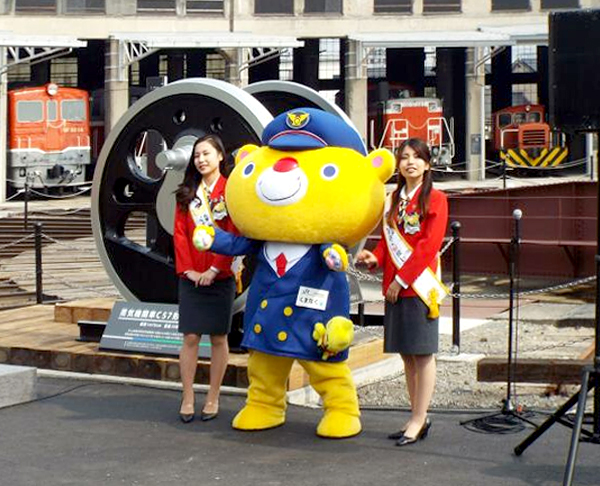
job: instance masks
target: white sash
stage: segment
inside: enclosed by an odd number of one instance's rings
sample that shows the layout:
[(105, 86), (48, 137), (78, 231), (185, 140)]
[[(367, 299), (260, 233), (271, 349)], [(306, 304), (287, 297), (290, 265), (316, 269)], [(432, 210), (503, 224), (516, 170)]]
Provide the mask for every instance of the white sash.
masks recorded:
[[(201, 225), (215, 227), (215, 217), (209, 203), (209, 198), (204, 188), (203, 184), (200, 184), (196, 195), (200, 198), (200, 205), (195, 198), (189, 205), (189, 211), (196, 226)], [(232, 260), (231, 270), (235, 276), (237, 291), (238, 294), (242, 292), (242, 288), (241, 275), (244, 267), (243, 260), (244, 257), (238, 256)], [(217, 216), (217, 220), (223, 218), (226, 214), (223, 207)]]
[[(441, 267), (438, 254), (438, 275), (431, 270), (428, 265), (411, 285), (414, 291), (429, 308), (429, 317), (434, 318), (439, 316), (439, 305), (445, 297), (449, 294), (449, 289), (440, 281)], [(386, 210), (384, 214), (383, 226), (384, 234), (390, 255), (395, 266), (400, 269), (412, 254), (413, 250), (399, 231), (396, 224), (389, 226), (387, 216), (390, 209), (390, 197), (386, 202)]]
[(196, 195), (200, 198), (200, 205), (196, 199), (195, 199), (190, 202), (189, 207), (189, 211), (196, 226), (201, 225), (214, 227), (215, 223), (209, 202), (209, 198), (204, 189), (203, 184), (200, 184)]

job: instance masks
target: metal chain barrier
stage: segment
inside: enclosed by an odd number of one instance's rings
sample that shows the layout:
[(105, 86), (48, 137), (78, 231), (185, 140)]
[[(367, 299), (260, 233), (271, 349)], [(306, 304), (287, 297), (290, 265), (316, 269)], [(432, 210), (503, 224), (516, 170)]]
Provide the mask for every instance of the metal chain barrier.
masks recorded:
[(23, 189), (19, 189), (16, 193), (9, 197), (5, 199), (5, 203), (6, 202), (10, 201), (16, 198), (25, 192), (25, 190)]
[(5, 249), (19, 244), (27, 240), (35, 238), (33, 234), (31, 234), (11, 242), (4, 245), (0, 246), (0, 251)]
[(54, 238), (46, 234), (42, 233), (42, 237), (47, 240), (62, 247), (79, 252), (85, 252), (89, 254), (93, 254), (95, 255), (97, 254), (96, 250), (92, 249), (87, 249), (70, 245)]
[[(522, 296), (532, 295), (536, 294), (556, 291), (575, 287), (590, 282), (595, 281), (596, 276), (591, 276), (562, 284), (536, 289), (518, 292), (517, 295)], [(467, 293), (451, 293), (450, 296), (455, 297), (478, 299), (483, 299), (487, 298), (492, 299), (508, 299), (510, 294), (506, 293), (483, 294)]]
[[(482, 172), (502, 165), (502, 163), (493, 161), (486, 160), (486, 165), (482, 168), (478, 167), (469, 169), (456, 169), (450, 165), (446, 168), (438, 168), (432, 167), (432, 171), (436, 172), (445, 173), (452, 173), (457, 174), (461, 173)], [(461, 164), (452, 164), (455, 166)]]
[(45, 272), (44, 276), (50, 277), (53, 280), (71, 289), (82, 290), (87, 290), (94, 293), (108, 297), (112, 297), (120, 295), (117, 291), (112, 292), (108, 290), (104, 290), (97, 288), (93, 288), (87, 287), (80, 285), (71, 284), (71, 283), (61, 278)]
[(69, 211), (65, 211), (59, 212), (62, 210), (46, 211), (40, 210), (38, 209), (30, 211), (31, 216), (39, 214), (51, 216), (66, 216), (75, 214), (79, 213), (83, 211), (89, 211), (89, 208), (84, 207)]
[(68, 199), (72, 198), (77, 197), (91, 190), (91, 186), (86, 188), (85, 188), (76, 193), (70, 195), (62, 196), (54, 196), (49, 194), (45, 194), (41, 192), (34, 190), (36, 189), (29, 188), (29, 192), (45, 198), (54, 199)]
[[(517, 292), (519, 296), (524, 296), (551, 292), (568, 289), (595, 281), (596, 276), (591, 276), (564, 283), (542, 288)], [(458, 298), (481, 299), (507, 299), (511, 295), (508, 293), (472, 293), (464, 292), (456, 293), (450, 292), (449, 297)], [(363, 272), (357, 269), (351, 260), (347, 273), (355, 277), (359, 281), (381, 283), (382, 279), (380, 277)], [(440, 252), (442, 256), (455, 242), (457, 238), (449, 238)], [(364, 301), (365, 304), (370, 303), (377, 303), (381, 301)], [(449, 283), (448, 288), (452, 290), (453, 285)]]

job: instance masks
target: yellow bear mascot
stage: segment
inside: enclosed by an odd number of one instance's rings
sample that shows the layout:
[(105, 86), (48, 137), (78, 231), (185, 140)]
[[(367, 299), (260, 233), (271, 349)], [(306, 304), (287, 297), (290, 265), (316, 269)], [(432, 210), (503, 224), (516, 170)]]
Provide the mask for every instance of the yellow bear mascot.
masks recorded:
[(324, 413), (316, 431), (319, 436), (330, 438), (352, 437), (361, 431), (360, 414), (355, 386), (346, 360), (353, 335), (353, 327), (349, 317), (349, 289), (345, 273), (349, 258), (345, 250), (369, 234), (380, 220), (384, 208), (385, 182), (394, 171), (394, 156), (384, 148), (367, 154), (359, 134), (339, 117), (317, 109), (303, 108), (280, 114), (265, 128), (262, 138), (263, 146), (247, 145), (238, 150), (235, 168), (228, 180), (226, 191), (227, 207), (233, 221), (243, 236), (235, 236), (212, 227), (200, 226), (195, 229), (194, 244), (198, 249), (231, 255), (256, 254), (257, 262), (248, 293), (244, 318), (244, 337), (241, 345), (249, 350), (248, 370), (249, 386), (246, 404), (233, 420), (233, 427), (242, 430), (261, 430), (279, 426), (285, 422), (287, 380), (294, 360), (298, 360), (309, 376), (310, 383), (322, 398)]

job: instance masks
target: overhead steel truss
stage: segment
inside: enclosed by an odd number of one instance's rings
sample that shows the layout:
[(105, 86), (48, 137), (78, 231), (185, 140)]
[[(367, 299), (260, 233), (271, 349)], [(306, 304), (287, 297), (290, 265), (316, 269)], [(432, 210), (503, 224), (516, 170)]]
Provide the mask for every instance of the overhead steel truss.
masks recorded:
[(6, 48), (6, 59), (0, 59), (0, 74), (7, 71), (16, 65), (24, 63), (29, 63), (33, 64), (65, 55), (71, 52), (73, 48), (86, 47), (88, 43), (72, 37), (62, 36), (42, 36), (15, 34), (3, 31), (0, 35), (0, 47)]
[(204, 48), (221, 49), (231, 49), (238, 48), (243, 50), (243, 61), (239, 63), (238, 68), (240, 72), (250, 67), (275, 58), (281, 55), (282, 51), (289, 48), (303, 47), (304, 42), (290, 36), (281, 36), (259, 35), (242, 32), (209, 32), (200, 34), (191, 33), (183, 35), (179, 33), (175, 34), (149, 33), (120, 33), (112, 34), (110, 38), (119, 41), (119, 67), (121, 72), (129, 66), (162, 49)]

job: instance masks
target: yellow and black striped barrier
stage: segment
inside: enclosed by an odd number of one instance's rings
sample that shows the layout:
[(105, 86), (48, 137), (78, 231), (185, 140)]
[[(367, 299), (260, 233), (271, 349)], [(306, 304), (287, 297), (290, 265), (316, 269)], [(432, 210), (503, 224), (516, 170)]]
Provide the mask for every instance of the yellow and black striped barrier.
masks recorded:
[(544, 148), (536, 155), (524, 149), (510, 149), (500, 152), (500, 159), (506, 162), (507, 166), (516, 168), (520, 167), (535, 168), (556, 167), (568, 156), (568, 148), (564, 147), (555, 147), (551, 149)]

